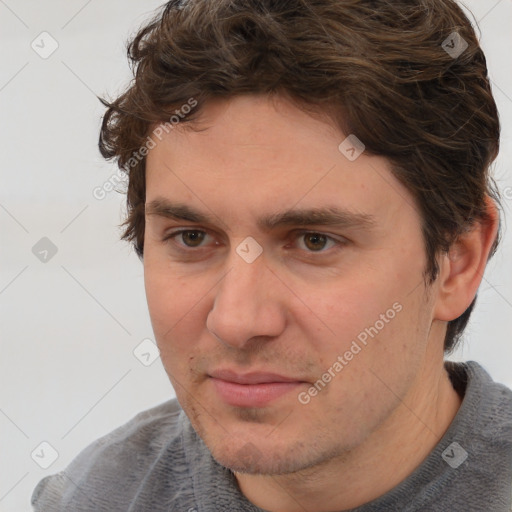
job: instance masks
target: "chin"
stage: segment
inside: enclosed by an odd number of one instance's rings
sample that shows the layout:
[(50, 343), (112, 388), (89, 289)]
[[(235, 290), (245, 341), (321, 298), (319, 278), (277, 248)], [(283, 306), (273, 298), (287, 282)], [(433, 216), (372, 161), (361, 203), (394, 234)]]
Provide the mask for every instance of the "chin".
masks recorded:
[(237, 442), (233, 437), (227, 437), (224, 441), (214, 443), (205, 442), (215, 460), (221, 465), (236, 473), (259, 475), (280, 475), (294, 473), (309, 468), (325, 461), (326, 457), (322, 454), (316, 453), (311, 445), (306, 442), (283, 442), (273, 443), (266, 439), (249, 441), (241, 439)]
[(292, 461), (276, 454), (268, 455), (262, 453), (253, 443), (248, 443), (237, 451), (231, 454), (212, 454), (215, 460), (221, 465), (236, 473), (258, 475), (276, 475), (292, 473), (303, 467), (298, 461)]

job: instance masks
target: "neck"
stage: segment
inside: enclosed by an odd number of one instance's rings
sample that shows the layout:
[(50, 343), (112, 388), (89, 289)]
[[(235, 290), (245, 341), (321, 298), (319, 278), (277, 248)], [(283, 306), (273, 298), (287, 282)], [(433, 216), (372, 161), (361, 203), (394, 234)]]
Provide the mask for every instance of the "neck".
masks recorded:
[(286, 512), (301, 512), (306, 509), (311, 512), (321, 512), (352, 509), (369, 502), (384, 494), (401, 482), (419, 466), (440, 440), (452, 422), (461, 404), (461, 399), (452, 386), (443, 364), (441, 359), (436, 367), (422, 368), (415, 383), (393, 413), (358, 447), (340, 457), (327, 461), (320, 466), (316, 466), (293, 474), (267, 476), (263, 475), (236, 474), (241, 491), (253, 503), (264, 510)]

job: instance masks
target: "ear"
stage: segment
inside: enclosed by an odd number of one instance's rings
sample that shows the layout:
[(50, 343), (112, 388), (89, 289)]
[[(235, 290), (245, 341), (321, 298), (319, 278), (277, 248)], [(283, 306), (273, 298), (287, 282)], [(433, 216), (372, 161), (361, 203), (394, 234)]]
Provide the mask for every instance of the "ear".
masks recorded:
[(487, 219), (475, 223), (471, 230), (461, 235), (452, 245), (448, 253), (443, 254), (439, 262), (440, 272), (438, 279), (438, 291), (436, 303), (434, 310), (434, 319), (445, 321), (451, 321), (462, 315), (474, 299), (480, 285), (492, 247), (497, 236), (499, 224), (499, 213), (493, 200), (486, 196)]

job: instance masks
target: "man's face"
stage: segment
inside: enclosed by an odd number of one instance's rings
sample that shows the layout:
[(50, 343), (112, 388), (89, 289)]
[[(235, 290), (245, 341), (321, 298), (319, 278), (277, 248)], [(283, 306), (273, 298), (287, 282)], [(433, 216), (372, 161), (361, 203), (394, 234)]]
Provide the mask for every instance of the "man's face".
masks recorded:
[[(251, 95), (208, 104), (201, 115), (203, 131), (183, 130), (178, 126), (165, 135), (147, 157), (146, 231), (144, 245), (145, 282), (151, 320), (164, 365), (181, 405), (218, 462), (235, 470), (268, 473), (291, 472), (314, 465), (355, 448), (390, 418), (402, 399), (416, 394), (433, 358), (429, 334), (432, 321), (433, 293), (426, 294), (422, 276), (426, 263), (419, 219), (411, 194), (394, 178), (385, 159), (364, 154), (355, 159), (349, 143), (338, 147), (346, 137), (329, 122), (314, 119), (286, 101)], [(339, 213), (336, 223), (320, 215), (311, 219), (311, 212)]]

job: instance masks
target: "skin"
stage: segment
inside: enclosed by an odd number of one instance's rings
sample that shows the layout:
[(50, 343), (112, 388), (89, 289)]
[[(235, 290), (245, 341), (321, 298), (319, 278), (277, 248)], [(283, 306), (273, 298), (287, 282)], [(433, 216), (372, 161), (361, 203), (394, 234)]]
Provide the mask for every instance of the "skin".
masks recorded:
[[(284, 98), (248, 95), (207, 103), (193, 131), (184, 124), (165, 134), (147, 156), (146, 230), (144, 244), (145, 285), (151, 319), (162, 360), (183, 409), (217, 461), (234, 471), (241, 490), (250, 501), (265, 510), (285, 512), (343, 510), (359, 506), (384, 494), (413, 472), (439, 441), (456, 414), (462, 400), (451, 386), (443, 364), (443, 343), (447, 322), (461, 314), (475, 296), (497, 228), (497, 215), (490, 201), (491, 221), (477, 225), (440, 258), (440, 276), (432, 286), (426, 286), (423, 277), (426, 261), (420, 219), (410, 192), (392, 176), (387, 160), (364, 153), (351, 162), (337, 148), (346, 136), (326, 118), (312, 117)], [(294, 378), (301, 383), (288, 392), (260, 407), (229, 406), (220, 396), (210, 374), (221, 367), (241, 373), (267, 371)], [(263, 230), (257, 219), (289, 209), (326, 207), (332, 206), (374, 218), (369, 226), (288, 225)], [(331, 368), (365, 329), (374, 325), (395, 303), (402, 307), (338, 373)], [(168, 218), (148, 208), (156, 200), (184, 204), (213, 218), (207, 223)], [(247, 236), (254, 238), (264, 251), (250, 264), (235, 251)], [(335, 376), (305, 405), (298, 400), (330, 367)], [(189, 229), (188, 233), (163, 240), (178, 229)]]

